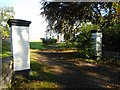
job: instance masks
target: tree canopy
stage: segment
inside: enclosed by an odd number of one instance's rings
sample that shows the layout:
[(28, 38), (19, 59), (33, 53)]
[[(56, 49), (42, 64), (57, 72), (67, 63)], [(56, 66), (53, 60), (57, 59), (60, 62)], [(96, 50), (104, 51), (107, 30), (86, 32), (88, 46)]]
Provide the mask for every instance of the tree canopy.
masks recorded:
[(9, 7), (3, 6), (5, 7), (0, 7), (0, 32), (2, 32), (2, 37), (4, 38), (5, 37), (9, 37), (10, 31), (9, 30), (9, 26), (7, 24), (8, 19), (10, 19), (14, 18), (14, 14), (15, 14), (13, 7)]
[[(51, 2), (43, 1), (41, 2), (42, 6), (42, 13), (43, 17), (45, 17), (48, 22), (48, 30), (54, 30), (59, 33), (63, 32), (66, 36), (67, 35), (68, 42), (75, 42), (78, 50), (83, 53), (84, 57), (90, 58), (94, 55), (93, 54), (94, 49), (92, 48), (93, 42), (92, 38), (91, 40), (91, 35), (90, 30), (99, 29), (103, 32), (103, 36), (102, 38), (104, 47), (108, 49), (112, 47), (113, 49), (111, 50), (120, 50), (119, 46), (120, 46), (118, 43), (119, 43), (120, 35), (120, 28), (119, 30), (120, 24), (120, 2)], [(79, 31), (80, 34), (78, 35), (76, 37), (76, 33), (77, 35)], [(92, 24), (87, 24), (90, 23)]]
[[(113, 18), (112, 15), (116, 13), (116, 8), (115, 8), (117, 4), (118, 3), (108, 2), (52, 2), (42, 1), (41, 3), (43, 7), (41, 9), (43, 10), (41, 14), (45, 17), (48, 22), (48, 30), (52, 30), (51, 29), (56, 31), (59, 32), (69, 33), (73, 33), (77, 32), (78, 28), (80, 27), (82, 22), (87, 22), (89, 21), (93, 23), (93, 24), (100, 25), (101, 29), (104, 27), (105, 28), (106, 28), (111, 24), (110, 22), (112, 19)], [(114, 3), (114, 8), (113, 6)]]
[(107, 50), (120, 51), (120, 46), (119, 48), (120, 44), (120, 2), (114, 2), (112, 5), (113, 8), (115, 8), (115, 12), (117, 13), (110, 15), (109, 15), (107, 20), (110, 24), (108, 28), (106, 28), (106, 29), (103, 34), (104, 34), (103, 40), (104, 46), (104, 48), (109, 49)]

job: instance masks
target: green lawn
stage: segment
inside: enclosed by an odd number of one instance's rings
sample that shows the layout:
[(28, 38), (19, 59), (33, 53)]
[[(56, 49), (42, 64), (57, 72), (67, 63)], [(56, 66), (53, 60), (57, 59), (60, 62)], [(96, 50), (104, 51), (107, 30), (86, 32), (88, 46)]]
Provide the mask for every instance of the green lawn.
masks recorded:
[(3, 41), (2, 44), (2, 58), (10, 57), (11, 55), (10, 42)]
[[(11, 55), (11, 51), (10, 42), (3, 41), (2, 44), (2, 53), (0, 53), (0, 56), (3, 58), (10, 57)], [(45, 49), (45, 46), (41, 43), (43, 42), (30, 42), (30, 49), (36, 49), (40, 50)]]
[(30, 42), (30, 49), (36, 49), (41, 50), (46, 48), (47, 47), (43, 45), (42, 42)]
[(59, 43), (53, 44), (45, 45), (41, 42), (30, 42), (30, 49), (36, 49), (41, 50), (45, 49), (50, 46), (54, 46), (58, 48), (56, 49), (71, 49), (76, 48), (74, 47), (76, 46), (71, 43)]
[[(55, 81), (54, 83), (54, 78), (52, 74), (50, 72), (49, 68), (46, 66), (36, 61), (38, 55), (33, 52), (32, 51), (30, 55), (31, 59), (31, 63), (30, 61), (31, 66), (31, 70), (29, 74), (29, 78), (23, 78), (22, 76), (17, 78), (12, 84), (13, 87), (11, 88), (58, 88), (59, 86)], [(2, 44), (2, 55), (1, 53), (2, 58), (10, 57), (11, 55), (10, 46), (10, 42), (7, 42), (3, 41)], [(38, 49), (38, 50), (45, 49), (45, 45), (44, 47), (41, 42), (30, 42), (30, 48), (31, 50)]]

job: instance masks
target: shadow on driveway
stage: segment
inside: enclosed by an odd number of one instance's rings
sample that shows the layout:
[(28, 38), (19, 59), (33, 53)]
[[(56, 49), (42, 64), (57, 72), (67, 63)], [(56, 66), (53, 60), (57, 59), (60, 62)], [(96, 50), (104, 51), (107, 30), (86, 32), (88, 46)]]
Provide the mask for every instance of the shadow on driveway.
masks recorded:
[(38, 52), (38, 51), (34, 53), (36, 53), (41, 57), (38, 60), (38, 61), (47, 65), (50, 69), (52, 74), (55, 81), (56, 82), (63, 88), (120, 88), (120, 67), (112, 67), (108, 65), (108, 68), (106, 65), (94, 64), (87, 63), (82, 61), (78, 61), (74, 63), (69, 61), (75, 60), (76, 57), (79, 57), (77, 53), (71, 52), (64, 53), (56, 52)]

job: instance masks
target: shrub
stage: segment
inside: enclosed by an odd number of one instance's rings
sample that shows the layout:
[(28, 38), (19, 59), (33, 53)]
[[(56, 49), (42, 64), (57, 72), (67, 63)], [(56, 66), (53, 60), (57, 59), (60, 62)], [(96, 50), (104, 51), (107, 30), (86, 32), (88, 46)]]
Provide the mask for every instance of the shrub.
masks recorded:
[(58, 41), (55, 39), (44, 39), (42, 40), (43, 44), (54, 44)]
[(76, 47), (80, 53), (81, 53), (83, 57), (87, 58), (91, 58), (95, 55), (94, 54), (93, 41), (91, 37), (91, 33), (89, 32), (83, 32), (77, 36), (76, 39), (77, 44)]

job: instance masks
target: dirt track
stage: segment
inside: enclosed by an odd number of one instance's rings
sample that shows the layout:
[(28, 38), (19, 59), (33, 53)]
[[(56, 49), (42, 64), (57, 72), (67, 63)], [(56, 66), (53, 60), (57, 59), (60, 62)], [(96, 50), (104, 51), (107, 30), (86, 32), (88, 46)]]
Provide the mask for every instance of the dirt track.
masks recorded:
[(33, 52), (39, 55), (38, 59), (39, 57), (38, 61), (47, 65), (50, 69), (53, 75), (55, 82), (56, 82), (64, 88), (120, 88), (120, 68), (119, 66), (115, 66), (115, 67), (110, 65), (104, 64), (87, 63), (82, 61), (74, 60), (76, 53), (72, 52), (63, 52), (65, 53), (60, 52), (56, 52), (46, 51), (47, 52), (39, 51), (35, 51)]

